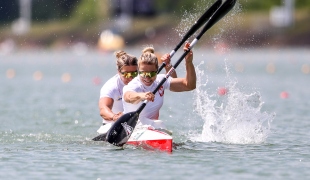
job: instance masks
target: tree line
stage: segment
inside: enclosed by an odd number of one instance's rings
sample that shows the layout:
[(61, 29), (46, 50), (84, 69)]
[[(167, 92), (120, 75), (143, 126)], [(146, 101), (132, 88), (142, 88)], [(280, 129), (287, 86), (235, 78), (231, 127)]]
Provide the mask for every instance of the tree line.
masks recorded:
[[(41, 21), (53, 19), (58, 20), (68, 18), (72, 12), (79, 3), (82, 0), (32, 0), (32, 20), (37, 21)], [(20, 17), (20, 10), (19, 1), (21, 0), (1, 0), (0, 3), (0, 22), (10, 22)]]
[[(114, 14), (120, 13), (120, 0), (32, 0), (32, 20), (36, 22), (44, 22), (52, 20), (58, 21), (85, 15), (86, 12), (89, 17), (87, 20), (92, 19), (94, 20), (102, 18), (102, 13), (97, 13), (100, 11), (112, 10), (110, 14)], [(189, 10), (194, 9), (197, 7), (202, 7), (213, 2), (208, 0), (188, 1), (190, 0), (130, 0), (134, 5), (134, 15), (155, 15), (161, 13), (170, 13), (183, 14), (184, 9)], [(2, 0), (0, 3), (0, 22), (4, 23), (7, 22), (11, 22), (19, 17), (19, 0)], [(267, 11), (274, 6), (279, 6), (283, 4), (283, 0), (239, 0), (239, 3), (242, 9), (249, 11)], [(295, 0), (295, 8), (306, 8), (310, 9), (310, 0)], [(96, 4), (102, 3), (102, 1), (106, 3), (107, 8), (100, 9)], [(142, 11), (146, 9), (149, 9), (143, 13)], [(83, 13), (78, 13), (77, 11), (82, 12)]]

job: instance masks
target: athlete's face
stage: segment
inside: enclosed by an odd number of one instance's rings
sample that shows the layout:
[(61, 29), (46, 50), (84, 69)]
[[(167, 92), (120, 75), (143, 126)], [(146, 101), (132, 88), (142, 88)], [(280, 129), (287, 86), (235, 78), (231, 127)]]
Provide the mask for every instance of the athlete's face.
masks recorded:
[(148, 86), (152, 85), (152, 84), (156, 79), (157, 74), (157, 70), (156, 65), (150, 65), (141, 63), (139, 67), (139, 77), (141, 81), (144, 85)]
[(136, 66), (124, 66), (118, 71), (120, 72), (118, 72), (121, 78), (121, 79), (124, 83), (126, 85), (135, 77), (138, 75), (137, 71), (138, 67)]

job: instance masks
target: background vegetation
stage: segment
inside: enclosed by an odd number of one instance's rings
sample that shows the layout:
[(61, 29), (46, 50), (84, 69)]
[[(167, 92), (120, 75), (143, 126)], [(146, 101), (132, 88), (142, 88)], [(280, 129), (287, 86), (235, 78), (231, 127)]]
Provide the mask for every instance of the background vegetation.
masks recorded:
[[(114, 5), (121, 0), (32, 0), (32, 23), (31, 30), (28, 34), (21, 36), (14, 35), (11, 31), (11, 26), (12, 22), (19, 18), (19, 0), (0, 0), (0, 41), (8, 37), (20, 41), (29, 41), (39, 44), (50, 45), (59, 39), (71, 42), (75, 40), (89, 43), (96, 44), (98, 39), (99, 33), (108, 26), (112, 19), (119, 15), (118, 7)], [(151, 4), (150, 13), (146, 14), (138, 10), (133, 14), (135, 15), (134, 24), (135, 29), (127, 32), (128, 42), (133, 42), (133, 39), (138, 39), (148, 26), (155, 26), (161, 28), (168, 25), (175, 26), (186, 10), (190, 13), (200, 7), (204, 7), (206, 4), (210, 4), (210, 0), (199, 0), (195, 1), (185, 0), (132, 0), (135, 4), (139, 4), (147, 2)], [(251, 18), (248, 14), (253, 14), (256, 19), (261, 18), (268, 19), (268, 15), (271, 8), (275, 6), (279, 6), (283, 5), (283, 0), (238, 0), (243, 13), (247, 13), (247, 19)], [(286, 29), (285, 31), (296, 35), (296, 32), (303, 34), (301, 37), (309, 32), (309, 23), (304, 23), (309, 20), (310, 4), (310, 0), (295, 0), (296, 14), (296, 18), (301, 20), (303, 25), (300, 29), (297, 22), (294, 28), (297, 30)], [(247, 29), (251, 24), (245, 25)], [(123, 34), (126, 36), (126, 32)]]
[[(73, 19), (77, 19), (83, 22), (89, 21), (89, 20), (93, 21), (104, 18), (102, 17), (109, 14), (106, 12), (102, 12), (108, 10), (112, 7), (108, 7), (101, 9), (104, 4), (111, 4), (113, 1), (116, 2), (120, 0), (51, 0), (32, 0), (32, 20), (36, 22), (45, 22), (63, 20), (72, 18)], [(184, 9), (190, 10), (209, 2), (206, 0), (197, 1), (181, 0), (154, 0), (153, 3), (155, 9), (157, 13), (176, 13), (178, 14), (183, 13)], [(0, 23), (9, 22), (14, 20), (19, 17), (19, 0), (2, 0), (0, 3)], [(276, 6), (282, 5), (282, 0), (238, 0), (244, 10), (249, 11), (269, 11), (271, 7)], [(306, 9), (310, 10), (310, 0), (295, 0), (295, 5), (297, 9)], [(139, 0), (132, 0), (137, 2), (135, 3), (139, 3)]]

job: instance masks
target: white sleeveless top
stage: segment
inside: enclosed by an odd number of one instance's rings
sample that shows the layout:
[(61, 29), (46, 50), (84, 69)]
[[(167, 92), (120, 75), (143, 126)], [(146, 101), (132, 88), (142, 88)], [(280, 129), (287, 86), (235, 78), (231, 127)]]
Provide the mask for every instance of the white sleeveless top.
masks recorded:
[[(148, 102), (142, 111), (139, 116), (139, 119), (147, 118), (152, 119), (158, 119), (159, 117), (159, 111), (163, 104), (164, 96), (164, 90), (169, 89), (170, 89), (170, 84), (172, 79), (173, 78), (169, 77), (157, 92), (156, 91), (154, 102)], [(140, 81), (140, 77), (139, 76), (135, 78), (125, 86), (124, 86), (123, 90), (123, 94), (128, 91), (142, 92), (146, 92), (150, 91), (151, 92), (157, 87), (160, 82), (165, 76), (165, 74), (159, 74), (156, 79), (151, 86), (146, 86)], [(142, 101), (137, 104), (133, 104), (123, 101), (124, 113), (135, 111), (140, 107), (143, 102), (144, 101)]]
[[(123, 88), (125, 85), (118, 74), (116, 74), (116, 75), (109, 79), (102, 87), (100, 91), (100, 98), (104, 97), (108, 97), (113, 99), (114, 101), (112, 109), (113, 114), (114, 113), (123, 112), (122, 96), (123, 94), (122, 92)], [(103, 118), (103, 123), (109, 123), (112, 121), (105, 121)]]

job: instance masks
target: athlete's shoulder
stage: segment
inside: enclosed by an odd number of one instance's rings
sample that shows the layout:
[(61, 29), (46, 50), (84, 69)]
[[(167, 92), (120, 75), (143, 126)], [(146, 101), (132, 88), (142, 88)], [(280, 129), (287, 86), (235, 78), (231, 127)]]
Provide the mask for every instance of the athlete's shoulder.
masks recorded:
[(106, 82), (103, 86), (104, 87), (108, 87), (106, 86), (110, 87), (112, 86), (115, 87), (118, 85), (119, 78), (120, 79), (118, 74), (117, 74), (112, 77), (107, 81)]
[(101, 93), (105, 92), (118, 91), (118, 89), (122, 89), (122, 87), (117, 87), (120, 86), (121, 83), (119, 83), (119, 77), (120, 76), (116, 75), (114, 76), (107, 81), (102, 87), (101, 89)]

